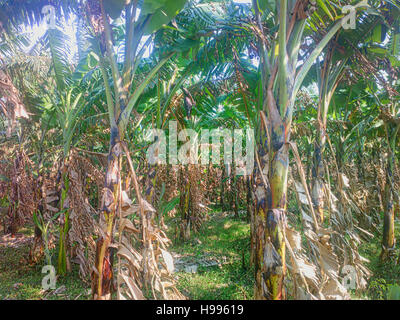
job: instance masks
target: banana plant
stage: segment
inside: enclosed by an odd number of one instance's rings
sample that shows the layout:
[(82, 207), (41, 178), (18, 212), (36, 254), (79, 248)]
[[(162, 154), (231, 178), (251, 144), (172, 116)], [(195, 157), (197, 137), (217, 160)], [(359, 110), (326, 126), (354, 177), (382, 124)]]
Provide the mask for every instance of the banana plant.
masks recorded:
[[(370, 50), (369, 46), (380, 47), (386, 39), (386, 33), (382, 26), (392, 27), (386, 22), (394, 19), (395, 11), (383, 14), (386, 11), (381, 8), (381, 12), (375, 10), (373, 15), (368, 15), (364, 17), (362, 21), (358, 23), (357, 28), (348, 30), (341, 29), (330, 42), (326, 49), (322, 60), (316, 63), (317, 73), (309, 73), (318, 79), (318, 86), (319, 98), (318, 102), (317, 127), (316, 135), (314, 143), (313, 166), (312, 171), (312, 190), (311, 194), (314, 206), (320, 221), (322, 223), (324, 219), (324, 193), (323, 189), (324, 173), (324, 153), (326, 142), (326, 128), (330, 103), (338, 85), (348, 67), (351, 63), (356, 64), (354, 57), (363, 49)], [(330, 17), (333, 18), (333, 11)]]
[(79, 85), (79, 81), (74, 80), (72, 69), (69, 62), (66, 57), (68, 50), (66, 46), (67, 41), (66, 37), (60, 29), (57, 28), (53, 29), (49, 29), (45, 37), (47, 41), (52, 61), (52, 66), (54, 70), (55, 78), (56, 97), (50, 97), (54, 104), (57, 122), (62, 134), (62, 140), (63, 154), (59, 171), (61, 185), (60, 186), (60, 199), (59, 203), (61, 212), (60, 221), (59, 251), (57, 272), (62, 276), (69, 270), (69, 264), (67, 254), (67, 240), (69, 228), (69, 208), (66, 206), (69, 188), (69, 176), (68, 165), (71, 148), (74, 142), (73, 137), (77, 142), (76, 130), (82, 115), (83, 108), (87, 105), (82, 97), (82, 89)]
[[(307, 29), (307, 22), (317, 14), (321, 16), (327, 16), (323, 9), (320, 5), (317, 11), (309, 2), (307, 6), (301, 1), (283, 1), (277, 2), (252, 0), (257, 26), (255, 31), (258, 36), (258, 47), (260, 59), (261, 84), (260, 88), (258, 109), (259, 117), (257, 151), (257, 163), (255, 177), (256, 182), (255, 227), (257, 237), (255, 247), (255, 262), (256, 274), (255, 295), (256, 299), (284, 299), (283, 281), (286, 273), (284, 229), (286, 217), (287, 201), (287, 188), (289, 164), (289, 150), (293, 111), (296, 95), (313, 64), (329, 42), (342, 27), (342, 16), (337, 16), (327, 29), (322, 38), (315, 44), (314, 48), (304, 59), (300, 59), (300, 47), (307, 32), (313, 33), (312, 27)], [(264, 29), (276, 25), (276, 37), (271, 37)], [(263, 17), (269, 17), (268, 21), (263, 21)], [(327, 0), (318, 3), (328, 4)]]
[[(118, 200), (121, 195), (120, 183), (122, 146), (133, 109), (147, 86), (157, 73), (172, 57), (174, 53), (167, 53), (163, 56), (159, 60), (144, 77), (140, 83), (135, 78), (137, 68), (148, 46), (151, 42), (153, 33), (170, 22), (183, 7), (187, 0), (168, 1), (164, 0), (124, 1), (126, 0), (108, 1), (101, 0), (97, 3), (90, 3), (88, 22), (97, 19), (103, 27), (98, 29), (96, 25), (90, 24), (96, 41), (95, 53), (99, 56), (99, 65), (103, 78), (106, 95), (109, 122), (111, 134), (105, 184), (101, 212), (101, 219), (103, 226), (103, 233), (97, 242), (95, 272), (92, 273), (93, 299), (110, 299), (113, 285), (113, 276), (112, 253), (110, 246), (113, 240), (113, 231), (115, 218), (118, 214)], [(120, 17), (124, 11), (125, 22), (123, 63), (121, 69), (115, 51), (113, 29), (109, 19), (115, 19)], [(112, 82), (111, 84), (108, 73), (111, 68)], [(149, 35), (148, 40), (141, 41), (145, 35)]]
[[(398, 97), (395, 93), (398, 89), (398, 79), (400, 67), (399, 59), (400, 51), (400, 29), (399, 31), (400, 20), (399, 16), (400, 8), (389, 2), (386, 7), (387, 10), (382, 10), (383, 23), (374, 27), (371, 37), (371, 41), (366, 42), (363, 54), (359, 54), (359, 60), (365, 61), (359, 73), (368, 79), (366, 87), (366, 91), (373, 102), (374, 110), (377, 121), (371, 126), (369, 130), (378, 130), (383, 128), (387, 153), (385, 170), (386, 176), (386, 181), (383, 194), (384, 212), (381, 260), (387, 259), (391, 254), (395, 246), (394, 222), (395, 210), (395, 203), (399, 203), (400, 199), (394, 185), (394, 178), (393, 174), (395, 166), (395, 157), (398, 134), (400, 128), (399, 115), (399, 101)], [(380, 75), (379, 70), (383, 65), (387, 71), (386, 79)]]
[(46, 222), (43, 217), (40, 211), (35, 211), (33, 214), (33, 220), (34, 224), (38, 227), (42, 234), (45, 248), (44, 249), (45, 256), (47, 265), (52, 265), (52, 258), (51, 251), (49, 248), (49, 235), (51, 223), (57, 219), (60, 213), (60, 212), (55, 215), (50, 219)]
[(339, 61), (333, 61), (334, 48), (329, 48), (323, 63), (322, 67), (317, 62), (318, 74), (319, 99), (318, 103), (317, 126), (316, 135), (314, 143), (314, 148), (312, 174), (312, 189), (311, 194), (316, 213), (318, 214), (319, 221), (321, 224), (324, 220), (323, 202), (324, 198), (323, 184), (324, 178), (324, 165), (323, 158), (326, 142), (326, 130), (328, 111), (329, 105), (337, 86), (344, 71), (348, 58), (344, 58)]
[(387, 155), (385, 171), (386, 173), (386, 180), (384, 192), (384, 210), (383, 228), (382, 251), (380, 257), (382, 261), (388, 258), (394, 250), (396, 241), (395, 236), (395, 227), (394, 223), (395, 213), (395, 206), (394, 204), (399, 202), (399, 196), (394, 185), (395, 156), (396, 148), (400, 126), (400, 116), (399, 101), (394, 97), (388, 98), (385, 94), (380, 97), (375, 93), (373, 93), (377, 106), (379, 106), (380, 112), (379, 118), (383, 121), (383, 124), (385, 135)]

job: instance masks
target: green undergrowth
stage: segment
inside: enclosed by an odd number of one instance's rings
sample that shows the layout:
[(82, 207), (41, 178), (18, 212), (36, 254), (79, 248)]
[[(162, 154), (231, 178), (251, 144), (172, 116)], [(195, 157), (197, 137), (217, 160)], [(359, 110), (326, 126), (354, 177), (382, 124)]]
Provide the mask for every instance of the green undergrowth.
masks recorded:
[[(254, 286), (254, 269), (249, 265), (250, 255), (250, 231), (244, 215), (235, 219), (234, 214), (222, 212), (217, 209), (212, 209), (208, 214), (208, 218), (197, 233), (193, 233), (189, 241), (184, 242), (174, 239), (175, 235), (172, 220), (167, 219), (165, 224), (169, 225), (168, 235), (173, 242), (169, 249), (180, 262), (176, 265), (180, 270), (174, 274), (177, 281), (177, 287), (188, 299), (213, 300), (228, 299), (252, 299)], [(79, 278), (77, 265), (73, 264), (72, 272), (57, 279), (56, 290), (43, 291), (41, 286), (43, 277), (47, 274), (42, 273), (43, 262), (36, 265), (29, 265), (27, 261), (29, 250), (29, 245), (22, 245), (16, 248), (12, 247), (0, 247), (0, 300), (9, 299), (46, 299), (50, 300), (79, 299), (90, 299), (90, 287)], [(364, 291), (352, 293), (353, 299), (400, 299), (400, 265), (395, 263), (399, 256), (399, 249), (395, 251), (392, 259), (381, 263), (379, 258), (381, 251), (381, 234), (376, 234), (374, 238), (367, 242), (363, 242), (359, 248), (360, 254), (369, 260), (365, 265), (371, 270), (372, 274)], [(26, 228), (19, 231), (28, 236), (34, 232), (31, 228)], [(396, 220), (396, 239), (400, 237), (400, 224)], [(204, 261), (211, 261), (213, 265), (203, 265)], [(194, 265), (196, 266), (195, 270), (189, 268)]]
[[(204, 260), (217, 261), (220, 265), (210, 266), (199, 266), (196, 273), (180, 272), (175, 273), (178, 287), (188, 299), (252, 299), (253, 293), (253, 270), (249, 266), (250, 252), (249, 224), (242, 218), (234, 218), (233, 214), (227, 214), (212, 210), (208, 215), (209, 219), (203, 224), (199, 233), (192, 234), (191, 240), (185, 243), (174, 242), (169, 250), (194, 263)], [(27, 261), (29, 250), (29, 245), (22, 245), (17, 248), (11, 247), (0, 247), (0, 300), (9, 299), (46, 299), (50, 300), (79, 299), (90, 299), (89, 288), (79, 277), (77, 264), (73, 264), (73, 270), (65, 276), (57, 277), (56, 290), (42, 291), (42, 279), (46, 274), (42, 273), (44, 262), (33, 265), (29, 265)], [(28, 236), (33, 235), (33, 229), (29, 228), (20, 230), (20, 232)], [(53, 250), (53, 259), (55, 259), (57, 250)], [(171, 240), (174, 234), (170, 234)]]

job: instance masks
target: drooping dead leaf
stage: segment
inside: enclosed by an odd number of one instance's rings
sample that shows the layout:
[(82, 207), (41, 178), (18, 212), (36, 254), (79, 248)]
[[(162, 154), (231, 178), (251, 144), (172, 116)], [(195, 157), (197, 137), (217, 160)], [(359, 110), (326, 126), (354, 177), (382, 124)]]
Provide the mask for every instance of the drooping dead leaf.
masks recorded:
[(162, 256), (166, 265), (167, 269), (169, 273), (173, 273), (174, 271), (174, 264), (172, 256), (169, 252), (163, 249), (160, 249), (162, 254)]

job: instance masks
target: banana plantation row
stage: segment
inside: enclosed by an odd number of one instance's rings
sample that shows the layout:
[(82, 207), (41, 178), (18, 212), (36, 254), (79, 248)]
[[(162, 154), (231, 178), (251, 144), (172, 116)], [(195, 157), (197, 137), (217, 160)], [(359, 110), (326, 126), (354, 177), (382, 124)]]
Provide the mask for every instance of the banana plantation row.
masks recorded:
[[(0, 1), (0, 99), (1, 117), (0, 193), (2, 209), (0, 225), (4, 233), (15, 237), (22, 227), (34, 223), (35, 237), (31, 245), (29, 258), (32, 263), (54, 264), (59, 275), (70, 272), (72, 263), (78, 263), (80, 277), (91, 284), (92, 299), (186, 299), (175, 285), (174, 259), (168, 249), (171, 242), (166, 231), (173, 229), (175, 240), (187, 241), (197, 233), (213, 208), (234, 212), (235, 219), (246, 219), (250, 225), (250, 264), (254, 270), (254, 299), (350, 299), (351, 295), (366, 288), (371, 274), (358, 248), (374, 236), (381, 237), (380, 261), (395, 264), (399, 258), (396, 249), (395, 217), (400, 211), (397, 137), (400, 126), (400, 4), (398, 0), (361, 2), (329, 0), (248, 1), (214, 0), (152, 0)], [(248, 155), (239, 162), (223, 144), (200, 136), (201, 130), (227, 129), (230, 145)], [(343, 279), (343, 270), (351, 270), (355, 284), (351, 288)], [(254, 140), (242, 135), (239, 141), (233, 133), (241, 129), (254, 133)], [(181, 162), (173, 161), (164, 154), (178, 149)], [(235, 169), (247, 167), (239, 174)]]

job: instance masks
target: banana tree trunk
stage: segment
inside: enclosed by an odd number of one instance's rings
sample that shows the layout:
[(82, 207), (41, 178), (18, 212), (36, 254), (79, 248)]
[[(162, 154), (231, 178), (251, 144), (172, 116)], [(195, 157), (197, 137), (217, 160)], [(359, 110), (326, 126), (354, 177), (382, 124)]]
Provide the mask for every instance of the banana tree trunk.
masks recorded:
[(113, 230), (114, 220), (118, 212), (120, 194), (120, 180), (121, 158), (121, 147), (119, 141), (119, 136), (118, 131), (112, 130), (112, 134), (106, 174), (105, 185), (103, 193), (100, 219), (104, 219), (103, 227), (103, 232), (96, 243), (96, 254), (95, 269), (92, 274), (92, 291), (93, 299), (98, 300), (106, 300), (111, 299), (112, 292), (114, 287), (113, 280), (113, 253), (110, 247), (113, 241)]
[(387, 163), (386, 168), (386, 181), (384, 193), (385, 209), (384, 216), (383, 233), (382, 250), (380, 258), (383, 260), (387, 259), (393, 251), (395, 246), (394, 221), (395, 214), (394, 205), (394, 182), (393, 175), (395, 162), (394, 155), (395, 148), (396, 142), (396, 137), (399, 129), (399, 125), (397, 125), (393, 128), (390, 124), (385, 124), (386, 131), (387, 135), (388, 147)]
[(220, 202), (221, 210), (224, 211), (225, 209), (224, 196), (225, 198), (225, 181), (224, 183), (225, 175), (225, 165), (223, 165), (222, 168), (221, 176), (220, 193)]
[(252, 213), (251, 202), (251, 176), (247, 176), (245, 179), (244, 184), (246, 192), (246, 218), (247, 222), (250, 222), (252, 220), (251, 217)]
[[(149, 165), (146, 176), (145, 187), (145, 197), (147, 202), (155, 207), (158, 207), (156, 203), (155, 195), (156, 195), (157, 172), (156, 167)], [(158, 216), (159, 212), (157, 212)], [(162, 217), (158, 217), (158, 219), (160, 218)]]
[(70, 265), (69, 260), (67, 254), (68, 238), (69, 224), (69, 213), (68, 206), (64, 204), (66, 203), (69, 188), (68, 167), (68, 158), (65, 157), (62, 163), (62, 166), (60, 170), (61, 183), (60, 202), (60, 210), (62, 213), (60, 219), (60, 224), (59, 228), (60, 232), (59, 244), (58, 267), (57, 273), (61, 275), (65, 275), (70, 269)]
[(285, 242), (283, 233), (285, 225), (287, 200), (287, 185), (289, 161), (288, 145), (284, 144), (279, 150), (272, 154), (272, 159), (270, 159), (269, 178), (271, 191), (271, 201), (268, 205), (268, 210), (266, 218), (265, 246), (264, 259), (266, 278), (266, 283), (270, 297), (275, 300), (279, 300), (285, 298), (283, 294), (283, 281), (286, 270), (285, 257)]
[(316, 138), (314, 144), (313, 166), (312, 169), (312, 189), (311, 196), (315, 211), (319, 219), (320, 224), (324, 221), (324, 213), (323, 209), (324, 205), (324, 192), (323, 188), (324, 170), (323, 157), (326, 143), (326, 139), (323, 128), (319, 127), (322, 125), (319, 125)]
[(233, 187), (234, 207), (235, 217), (238, 218), (239, 218), (239, 195), (240, 191), (239, 187), (238, 178), (235, 176), (233, 176)]
[[(261, 142), (258, 147), (258, 155), (257, 159), (258, 167), (256, 171), (256, 189), (255, 193), (256, 203), (255, 229), (256, 243), (255, 263), (256, 273), (256, 282), (255, 293), (256, 299), (264, 299), (279, 300), (285, 298), (283, 287), (283, 282), (286, 270), (285, 257), (285, 250), (284, 229), (286, 224), (287, 188), (289, 161), (288, 143), (290, 135), (287, 132), (280, 116), (271, 90), (268, 90), (266, 103), (268, 111), (269, 125), (268, 129), (265, 121), (261, 137)], [(265, 119), (264, 111), (261, 111), (261, 118)], [(267, 141), (269, 142), (267, 154)]]
[(180, 175), (181, 179), (181, 185), (180, 206), (179, 204), (181, 216), (180, 233), (180, 238), (184, 241), (190, 240), (191, 222), (191, 218), (190, 193), (191, 183), (189, 175), (189, 170), (190, 170), (188, 166), (182, 166)]
[(256, 183), (255, 230), (254, 234), (255, 250), (255, 268), (256, 274), (255, 299), (268, 299), (279, 300), (285, 298), (283, 288), (283, 281), (286, 270), (285, 257), (285, 243), (283, 234), (284, 230), (286, 217), (287, 185), (289, 157), (287, 144), (284, 144), (275, 152), (270, 157), (267, 161), (262, 156), (259, 152), (260, 164), (263, 172), (269, 172), (268, 177), (270, 185), (266, 192), (263, 192), (264, 186), (264, 182), (258, 169), (256, 173)]

